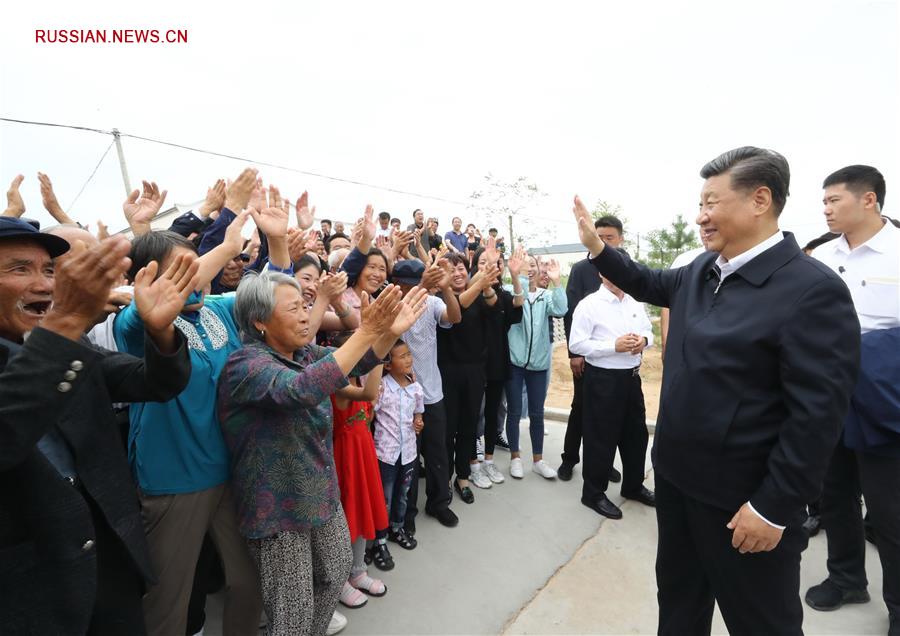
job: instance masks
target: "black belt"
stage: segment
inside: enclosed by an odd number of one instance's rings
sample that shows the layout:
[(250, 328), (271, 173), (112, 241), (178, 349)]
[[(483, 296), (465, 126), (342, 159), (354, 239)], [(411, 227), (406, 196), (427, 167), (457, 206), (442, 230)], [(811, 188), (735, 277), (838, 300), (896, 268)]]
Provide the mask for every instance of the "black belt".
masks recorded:
[(623, 375), (629, 375), (633, 377), (639, 376), (640, 369), (640, 365), (630, 369), (610, 369), (596, 366), (586, 363), (590, 367), (594, 369), (612, 374)]

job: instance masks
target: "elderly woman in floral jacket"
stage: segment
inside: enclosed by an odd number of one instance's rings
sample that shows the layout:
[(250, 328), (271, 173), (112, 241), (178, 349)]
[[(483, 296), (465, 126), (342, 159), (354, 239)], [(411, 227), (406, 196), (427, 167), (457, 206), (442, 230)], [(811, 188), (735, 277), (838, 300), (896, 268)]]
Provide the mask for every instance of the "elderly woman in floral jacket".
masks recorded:
[(231, 355), (219, 380), (217, 406), (225, 441), (231, 453), (233, 486), (240, 530), (259, 566), (264, 604), (269, 618), (268, 634), (324, 634), (337, 603), (342, 584), (348, 577), (352, 557), (350, 539), (341, 505), (332, 449), (332, 413), (329, 395), (348, 384), (347, 375), (364, 373), (381, 363), (398, 337), (415, 321), (425, 308), (424, 289), (402, 300), (399, 288), (389, 287), (371, 305), (364, 299), (359, 330), (339, 349), (316, 346), (309, 328), (307, 307), (297, 281), (284, 274), (270, 272), (244, 278), (237, 291), (234, 311), (246, 345)]

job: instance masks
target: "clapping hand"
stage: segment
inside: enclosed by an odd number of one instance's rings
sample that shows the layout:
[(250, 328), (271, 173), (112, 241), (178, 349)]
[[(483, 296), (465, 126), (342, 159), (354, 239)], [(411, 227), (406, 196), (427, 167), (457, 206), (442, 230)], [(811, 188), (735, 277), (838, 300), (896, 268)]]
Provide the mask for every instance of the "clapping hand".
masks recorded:
[(24, 179), (24, 175), (17, 175), (12, 181), (7, 192), (7, 207), (2, 216), (22, 217), (26, 209), (24, 201), (21, 196), (19, 189)]
[(420, 287), (413, 287), (400, 304), (399, 310), (395, 319), (390, 328), (391, 334), (399, 338), (404, 333), (421, 317), (427, 308), (427, 304), (426, 300), (428, 295), (427, 289)]
[(257, 178), (258, 170), (248, 167), (242, 171), (235, 181), (228, 183), (226, 193), (224, 206), (236, 214), (245, 209), (250, 201), (250, 197), (257, 185)]
[(519, 277), (524, 267), (528, 255), (524, 247), (520, 244), (512, 254), (507, 264), (511, 276), (515, 279)]
[(152, 261), (137, 273), (134, 283), (134, 302), (146, 329), (151, 335), (167, 331), (183, 308), (188, 297), (197, 287), (197, 273), (199, 266), (196, 255), (192, 253), (178, 255), (160, 277), (156, 277), (159, 267), (157, 261)]
[(253, 208), (252, 201), (249, 210), (258, 229), (271, 238), (284, 238), (287, 234), (289, 221), (288, 202), (282, 199), (277, 187), (270, 185), (268, 192), (268, 202), (264, 194), (261, 205), (265, 206), (261, 209)]
[(213, 186), (208, 189), (204, 202), (200, 208), (200, 214), (201, 218), (206, 218), (219, 212), (225, 204), (226, 194), (226, 184), (224, 179), (218, 179)]
[(401, 308), (402, 294), (400, 288), (394, 285), (388, 285), (374, 302), (369, 302), (369, 297), (366, 292), (361, 296), (360, 323), (359, 331), (376, 338), (388, 331), (395, 320)]
[(347, 272), (342, 272), (335, 274), (324, 271), (319, 280), (318, 287), (318, 294), (327, 298), (332, 302), (337, 302), (347, 289), (348, 277)]
[(546, 263), (546, 273), (548, 277), (553, 284), (558, 286), (561, 278), (561, 270), (559, 262), (555, 259), (550, 259)]
[(65, 216), (64, 212), (53, 189), (52, 184), (48, 176), (44, 173), (38, 172), (38, 178), (40, 185), (40, 190), (42, 198), (42, 203), (44, 207), (53, 217), (58, 219), (60, 215)]

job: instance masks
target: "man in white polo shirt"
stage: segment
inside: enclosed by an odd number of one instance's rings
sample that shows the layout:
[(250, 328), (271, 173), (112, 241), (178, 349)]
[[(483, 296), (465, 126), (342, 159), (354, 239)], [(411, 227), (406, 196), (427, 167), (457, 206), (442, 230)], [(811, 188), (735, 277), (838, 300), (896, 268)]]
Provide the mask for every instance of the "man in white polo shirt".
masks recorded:
[(812, 255), (841, 276), (851, 292), (862, 332), (861, 371), (843, 433), (825, 477), (821, 515), (828, 542), (828, 579), (808, 590), (805, 602), (816, 610), (834, 610), (846, 603), (861, 603), (869, 601), (865, 568), (865, 540), (859, 496), (862, 492), (875, 533), (883, 572), (883, 593), (890, 617), (890, 635), (900, 634), (900, 497), (896, 496), (900, 483), (900, 299), (900, 231), (882, 216), (886, 184), (880, 172), (871, 166), (853, 165), (834, 172), (824, 181), (824, 211), (829, 230), (841, 236), (817, 248)]

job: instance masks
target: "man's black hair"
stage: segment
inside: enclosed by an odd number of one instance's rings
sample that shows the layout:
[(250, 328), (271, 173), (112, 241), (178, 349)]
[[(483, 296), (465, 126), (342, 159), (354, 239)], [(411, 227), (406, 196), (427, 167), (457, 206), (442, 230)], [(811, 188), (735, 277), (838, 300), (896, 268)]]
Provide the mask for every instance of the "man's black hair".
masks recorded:
[(413, 210), (412, 217), (413, 215), (413, 219), (417, 213), (422, 212), (422, 210), (417, 208), (418, 209)]
[(327, 253), (331, 253), (331, 244), (334, 239), (341, 238), (351, 241), (350, 237), (343, 233), (338, 232), (329, 235), (324, 241), (323, 239), (323, 245)]
[(787, 160), (780, 154), (772, 150), (748, 146), (726, 151), (702, 167), (700, 174), (701, 178), (706, 179), (727, 173), (730, 175), (730, 185), (733, 190), (748, 190), (763, 186), (768, 188), (771, 193), (774, 213), (777, 218), (781, 213), (789, 196), (790, 172)]
[(156, 261), (160, 266), (159, 273), (162, 273), (161, 265), (173, 249), (180, 247), (188, 249), (196, 254), (198, 248), (184, 236), (168, 230), (154, 231), (136, 237), (132, 242), (129, 257), (132, 262), (127, 274), (128, 281), (133, 281), (140, 270), (152, 261)]
[(402, 220), (396, 217), (392, 217), (390, 221), (391, 224), (395, 223), (402, 224)]
[(612, 215), (604, 215), (597, 219), (594, 224), (596, 229), (603, 227), (610, 227), (616, 229), (620, 236), (624, 236), (624, 228), (620, 219)]
[(829, 232), (826, 233), (811, 240), (802, 248), (804, 252), (809, 252), (826, 243), (839, 237), (840, 234)]
[(385, 219), (390, 220), (390, 213), (386, 212), (380, 212), (378, 216), (379, 219)]
[(327, 223), (330, 225), (328, 226), (333, 226), (333, 224), (331, 220), (329, 219), (323, 219), (320, 221), (320, 225), (323, 223)]
[(851, 165), (836, 171), (829, 175), (823, 182), (823, 188), (835, 185), (842, 184), (858, 198), (869, 192), (873, 192), (880, 207), (883, 211), (886, 191), (886, 186), (884, 177), (875, 167), (864, 165)]

